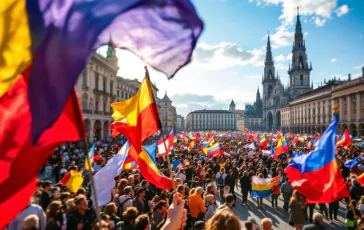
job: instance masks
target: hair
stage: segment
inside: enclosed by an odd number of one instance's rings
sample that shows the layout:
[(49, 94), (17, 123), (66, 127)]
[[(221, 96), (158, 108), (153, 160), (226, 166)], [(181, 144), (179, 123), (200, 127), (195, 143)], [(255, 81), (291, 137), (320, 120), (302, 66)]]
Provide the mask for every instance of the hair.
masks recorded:
[(323, 217), (321, 213), (316, 212), (315, 214), (314, 212), (313, 218), (313, 222), (316, 223), (320, 223), (321, 220), (323, 220)]
[(292, 194), (290, 202), (290, 204), (293, 200), (299, 204), (301, 203), (300, 195), (296, 189)]
[(81, 187), (81, 189), (80, 187), (76, 193), (76, 196), (81, 195), (86, 195), (86, 191), (85, 188)]
[(212, 218), (207, 221), (205, 228), (207, 230), (219, 230), (223, 229), (230, 230), (241, 229), (240, 221), (239, 220), (235, 213), (229, 209), (221, 209), (216, 211)]
[(253, 230), (253, 223), (250, 221), (245, 221), (244, 223), (246, 230)]
[(264, 226), (264, 223), (269, 222), (272, 226), (272, 220), (269, 218), (263, 218), (261, 221), (261, 225)]
[(136, 207), (128, 207), (124, 212), (122, 215), (124, 219), (125, 222), (130, 222), (134, 220), (135, 220), (138, 215), (138, 211)]
[(234, 201), (234, 197), (233, 194), (227, 194), (225, 197), (225, 201), (226, 203), (230, 203), (230, 202)]
[(43, 189), (47, 187), (52, 185), (52, 182), (47, 180), (42, 182), (42, 187)]
[(104, 208), (104, 213), (111, 216), (116, 213), (116, 206), (114, 202), (111, 202), (107, 204)]
[(190, 189), (189, 195), (193, 195), (196, 191), (196, 188), (191, 188), (193, 189)]
[(264, 178), (264, 175), (261, 173), (259, 173), (258, 176), (260, 178)]
[(83, 195), (79, 195), (75, 197), (74, 201), (77, 206), (80, 202), (80, 201), (85, 200), (86, 202), (86, 197)]
[(201, 187), (197, 187), (196, 189), (196, 193), (201, 194), (203, 193), (203, 188)]
[(144, 188), (140, 188), (137, 190), (137, 194), (135, 195), (139, 196), (142, 192), (145, 192), (145, 189)]
[(52, 187), (54, 188), (51, 188), (51, 192), (52, 194), (56, 192), (56, 191), (60, 191), (60, 188), (56, 187)]
[(145, 230), (149, 223), (149, 218), (147, 214), (143, 214), (136, 218), (135, 223), (135, 229), (140, 230)]
[(67, 199), (65, 198), (70, 198), (71, 194), (68, 192), (63, 192), (62, 194), (61, 192), (60, 199), (60, 200)]
[(131, 186), (126, 186), (123, 190), (124, 194), (126, 195), (133, 191), (133, 190)]
[[(105, 220), (101, 220), (101, 227), (104, 228), (109, 228), (109, 222), (108, 224)], [(100, 229), (99, 225), (100, 227), (98, 220), (96, 223), (95, 221), (94, 227), (93, 225), (92, 230), (98, 230)]]
[(184, 185), (178, 185), (177, 190), (177, 192), (179, 192), (183, 190), (185, 190), (185, 189)]
[(57, 212), (62, 205), (61, 201), (52, 201), (48, 206), (46, 210), (46, 214), (48, 222), (50, 219), (51, 218), (55, 218), (57, 216)]
[(30, 215), (25, 218), (22, 225), (22, 230), (31, 230), (38, 229), (39, 223), (39, 218), (38, 216), (33, 214), (34, 215)]
[(160, 209), (164, 206), (167, 205), (167, 202), (163, 200), (161, 200), (157, 202), (153, 210), (154, 213), (156, 211), (154, 210)]
[(225, 168), (223, 167), (220, 168), (220, 173), (224, 173), (225, 172)]

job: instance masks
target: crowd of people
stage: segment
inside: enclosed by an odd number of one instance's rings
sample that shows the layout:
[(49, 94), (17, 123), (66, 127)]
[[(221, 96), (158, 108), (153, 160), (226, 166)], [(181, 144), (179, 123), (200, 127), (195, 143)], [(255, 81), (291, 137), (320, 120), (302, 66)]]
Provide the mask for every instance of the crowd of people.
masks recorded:
[[(178, 183), (176, 192), (161, 190), (144, 179), (138, 168), (124, 171), (114, 179), (115, 183), (114, 188), (110, 193), (110, 202), (100, 209), (101, 221), (98, 221), (96, 210), (90, 198), (92, 191), (89, 181), (86, 176), (83, 185), (75, 194), (66, 187), (58, 183), (70, 170), (83, 171), (85, 154), (78, 143), (69, 143), (58, 148), (41, 171), (36, 190), (27, 207), (7, 226), (8, 230), (53, 229), (146, 229), (206, 229), (210, 230), (257, 229), (270, 230), (277, 224), (268, 218), (262, 219), (260, 223), (247, 215), (242, 221), (236, 213), (235, 206), (240, 205), (244, 207), (256, 205), (257, 209), (269, 208), (278, 209), (278, 198), (282, 195), (284, 209), (289, 217), (289, 224), (296, 229), (326, 229), (323, 224), (325, 217), (331, 225), (338, 221), (338, 211), (341, 203), (347, 206), (344, 224), (350, 229), (364, 229), (364, 189), (356, 179), (362, 170), (363, 155), (361, 147), (339, 148), (337, 152), (340, 168), (349, 188), (352, 199), (345, 199), (326, 204), (318, 204), (319, 212), (314, 211), (316, 204), (307, 203), (304, 196), (293, 189), (284, 171), (294, 151), (309, 152), (304, 143), (293, 145), (292, 140), (288, 139), (289, 151), (276, 159), (264, 154), (257, 142), (255, 149), (245, 148), (244, 145), (251, 143), (244, 132), (232, 132), (228, 136), (214, 135), (215, 142), (219, 142), (224, 154), (217, 157), (209, 157), (199, 148), (200, 139), (192, 150), (188, 151), (183, 140), (179, 139), (170, 155), (174, 177)], [(109, 139), (97, 142), (94, 155), (94, 173), (98, 172), (120, 149), (123, 142), (118, 139)], [(278, 186), (274, 186), (270, 195), (271, 207), (267, 207), (267, 202), (263, 203), (263, 198), (252, 198), (252, 176), (263, 178), (272, 178), (281, 175), (281, 180)], [(159, 157), (157, 161), (158, 167), (165, 176), (171, 177), (166, 157)], [(345, 167), (343, 162), (359, 157), (359, 165), (351, 169)], [(267, 135), (268, 143), (274, 143), (274, 135)], [(241, 191), (241, 199), (236, 194), (237, 189)], [(255, 201), (253, 205), (248, 200)]]

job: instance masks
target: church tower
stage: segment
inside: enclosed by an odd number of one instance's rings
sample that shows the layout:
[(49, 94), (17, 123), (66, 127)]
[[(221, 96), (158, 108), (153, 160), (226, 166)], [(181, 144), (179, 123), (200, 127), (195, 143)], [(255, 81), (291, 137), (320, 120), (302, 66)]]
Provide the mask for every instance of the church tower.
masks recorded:
[(274, 86), (276, 82), (275, 71), (274, 63), (271, 49), (269, 31), (268, 33), (268, 37), (266, 54), (265, 61), (264, 73), (262, 81), (263, 87), (263, 107), (266, 107), (265, 103), (266, 105), (267, 100), (271, 95)]
[(255, 110), (257, 115), (262, 116), (262, 102), (259, 90), (259, 86), (256, 94)]
[(288, 72), (290, 81), (289, 94), (292, 100), (296, 99), (297, 96), (311, 90), (310, 83), (310, 73), (312, 69), (312, 64), (308, 65), (307, 55), (306, 50), (305, 42), (303, 38), (302, 28), (301, 25), (298, 7), (297, 10), (297, 19), (295, 31), (295, 37), (293, 45), (292, 54), (292, 63), (290, 64)]
[(111, 36), (110, 34), (110, 38), (106, 55), (106, 59), (113, 67), (117, 72), (119, 68), (118, 65), (118, 59), (116, 55), (116, 52), (115, 45), (112, 40)]
[(230, 106), (229, 107), (229, 111), (233, 111), (231, 112), (235, 111), (236, 107), (234, 100), (232, 100)]

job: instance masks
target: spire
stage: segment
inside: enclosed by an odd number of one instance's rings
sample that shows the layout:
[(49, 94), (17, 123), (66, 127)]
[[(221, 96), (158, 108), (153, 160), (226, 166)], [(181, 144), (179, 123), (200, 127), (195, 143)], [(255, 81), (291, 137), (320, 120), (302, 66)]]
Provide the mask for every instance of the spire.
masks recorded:
[(116, 46), (112, 39), (112, 37), (110, 33), (109, 40), (107, 53), (107, 57), (111, 57), (116, 56), (116, 49), (115, 51)]
[(313, 80), (311, 83), (311, 89), (313, 89)]
[(260, 94), (259, 90), (259, 86), (258, 84), (257, 93), (258, 94)]
[(310, 68), (312, 71), (312, 62), (310, 60)]
[(300, 20), (299, 11), (299, 7), (297, 7), (297, 17), (296, 28), (296, 32), (295, 30), (296, 35), (298, 34), (302, 34), (302, 30)]
[(268, 32), (268, 37), (267, 46), (266, 57), (265, 61), (266, 63), (269, 62), (273, 62), (271, 47), (270, 40), (269, 30)]

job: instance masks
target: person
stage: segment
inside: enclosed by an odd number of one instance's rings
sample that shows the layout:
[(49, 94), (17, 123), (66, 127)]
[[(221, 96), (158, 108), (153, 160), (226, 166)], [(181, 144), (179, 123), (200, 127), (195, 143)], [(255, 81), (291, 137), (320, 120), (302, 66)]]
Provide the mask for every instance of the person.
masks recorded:
[(181, 168), (177, 174), (176, 173), (176, 178), (179, 178), (181, 180), (181, 184), (184, 184), (184, 182), (186, 179), (185, 171), (182, 167), (182, 170)]
[[(339, 199), (330, 203), (329, 204), (329, 212), (330, 222), (328, 223), (332, 224), (333, 222), (333, 220), (337, 220), (338, 222), (337, 216), (339, 208)], [(333, 217), (334, 215), (334, 218)]]
[(39, 228), (39, 219), (37, 215), (30, 215), (28, 216), (24, 219), (20, 229), (25, 230), (38, 230)]
[(123, 221), (121, 221), (117, 224), (116, 225), (116, 229), (119, 230), (134, 230), (135, 226), (134, 227), (135, 220), (137, 217), (138, 216), (138, 212), (137, 208), (133, 207), (129, 207), (122, 213), (122, 217)]
[(218, 209), (222, 209), (226, 208), (231, 210), (231, 211), (235, 212), (233, 208), (234, 200), (234, 196), (232, 194), (228, 194), (225, 198), (225, 203), (222, 205), (218, 207)]
[[(263, 208), (263, 197), (257, 197), (257, 207), (262, 208)], [(261, 173), (259, 173), (258, 176), (258, 178), (264, 178), (264, 175)]]
[(165, 219), (167, 215), (168, 205), (166, 201), (162, 200), (158, 202), (157, 202), (153, 210), (152, 219), (153, 219), (153, 223), (152, 223), (155, 227)]
[(236, 199), (235, 190), (235, 186), (237, 186), (237, 179), (235, 175), (234, 176), (234, 172), (232, 168), (231, 170), (230, 168), (229, 173), (225, 178), (225, 185), (228, 185), (230, 187), (229, 192), (229, 193), (233, 194), (234, 198), (235, 201)]
[(185, 205), (185, 201), (180, 199), (180, 197), (176, 194), (174, 194), (173, 197), (171, 205), (170, 205), (165, 223), (161, 229), (161, 230), (178, 229), (182, 228), (182, 229), (186, 226), (187, 216), (187, 211), (188, 210), (184, 209)]
[[(357, 201), (355, 200), (351, 200), (351, 204), (350, 202), (347, 208), (346, 216), (346, 220), (345, 221), (348, 228), (348, 230), (353, 230), (357, 229), (357, 221), (361, 215), (360, 211), (358, 210), (356, 206), (357, 206)], [(354, 212), (351, 210), (354, 209)]]
[(206, 211), (206, 206), (205, 208), (204, 202), (202, 198), (203, 191), (202, 187), (197, 187), (194, 194), (193, 194), (188, 198), (188, 202), (190, 211), (190, 216), (191, 214), (193, 225), (196, 221), (200, 220), (203, 220), (204, 215)]
[(363, 197), (364, 193), (364, 189), (360, 184), (357, 179), (353, 179), (352, 181), (352, 185), (349, 189), (350, 194), (353, 200), (359, 201), (362, 195)]
[[(215, 215), (207, 222), (205, 226), (205, 230), (236, 230), (241, 229), (241, 225), (239, 220), (235, 213), (230, 209), (226, 208), (223, 208), (216, 211)], [(230, 194), (228, 195), (233, 201), (233, 196), (234, 195)]]
[(272, 223), (272, 220), (268, 218), (263, 218), (261, 221), (261, 230), (272, 230), (272, 225), (273, 227)]
[(303, 230), (324, 230), (326, 229), (324, 225), (323, 224), (323, 217), (321, 213), (315, 213), (313, 216), (313, 223), (305, 226), (304, 225)]
[(82, 195), (78, 195), (75, 199), (75, 203), (77, 208), (76, 212), (75, 212), (69, 216), (67, 223), (67, 229), (75, 229), (79, 230), (81, 229), (86, 230), (90, 230), (96, 216), (95, 213), (88, 208), (86, 197)]
[(131, 186), (126, 186), (123, 191), (124, 195), (123, 195), (118, 198), (119, 204), (117, 211), (118, 216), (122, 219), (123, 214), (126, 209), (130, 207), (133, 207), (133, 202), (132, 198), (133, 190)]
[(151, 188), (150, 187), (150, 183), (148, 181), (144, 180), (141, 183), (142, 188), (144, 188), (146, 194), (144, 198), (148, 201), (152, 200), (154, 196), (154, 194)]
[(38, 224), (40, 230), (45, 230), (46, 228), (46, 217), (45, 213), (42, 208), (39, 205), (35, 204), (29, 204), (22, 212), (15, 217), (9, 225), (8, 228), (8, 230), (22, 230), (23, 221), (24, 221), (26, 217), (34, 215), (38, 218), (39, 226)]
[(45, 212), (47, 208), (51, 201), (51, 199), (49, 195), (49, 192), (51, 188), (52, 182), (50, 181), (43, 181), (42, 186), (43, 190), (42, 191), (39, 202), (40, 206), (42, 207)]
[(291, 210), (289, 218), (289, 221), (294, 224), (296, 229), (299, 230), (301, 230), (303, 225), (305, 222), (305, 218), (304, 209), (305, 207), (300, 194), (296, 191), (294, 191), (292, 195), (291, 202), (290, 200), (289, 206), (290, 210)]
[(111, 222), (115, 225), (117, 225), (120, 221), (120, 219), (116, 214), (117, 209), (115, 203), (113, 202), (111, 202), (107, 204), (104, 208), (104, 213), (110, 216), (110, 222)]
[(258, 229), (256, 221), (251, 217), (248, 217), (248, 220), (244, 222), (245, 228), (247, 230), (256, 230)]
[(242, 201), (243, 205), (248, 205), (248, 193), (250, 189), (251, 191), (252, 184), (247, 171), (244, 171), (243, 175), (240, 179), (240, 182), (242, 194)]
[(193, 227), (194, 227), (194, 230), (205, 230), (205, 222), (203, 221), (198, 221), (196, 222), (195, 223)]
[(135, 229), (138, 230), (148, 230), (150, 229), (150, 225), (149, 218), (147, 214), (143, 214), (143, 215), (138, 216), (135, 221)]
[(58, 217), (61, 210), (62, 204), (60, 201), (52, 201), (49, 205), (46, 212), (47, 221), (46, 230), (61, 230), (62, 224)]
[(285, 179), (285, 181), (280, 187), (282, 195), (283, 195), (284, 203), (283, 207), (285, 211), (288, 211), (288, 206), (290, 199), (292, 195), (293, 190), (291, 184), (290, 185), (289, 180), (287, 176)]
[(278, 198), (280, 194), (280, 191), (278, 183), (277, 185), (272, 187), (272, 194), (271, 198), (272, 208), (278, 209), (277, 208), (277, 206)]
[(204, 221), (206, 222), (214, 215), (216, 208), (215, 204), (214, 204), (216, 200), (214, 195), (212, 194), (210, 194), (205, 197), (206, 209), (207, 210), (206, 212)]
[(144, 198), (144, 197), (146, 193), (144, 188), (139, 188), (137, 191), (137, 195), (134, 199), (133, 202), (133, 206), (137, 208), (138, 210), (139, 215), (149, 212), (149, 209), (147, 201)]
[(225, 179), (227, 175), (226, 176), (225, 169), (226, 168), (222, 167), (220, 168), (220, 172), (216, 173), (216, 176), (215, 181), (219, 190), (220, 190), (220, 198), (223, 202), (224, 200), (224, 195), (223, 197), (224, 189)]
[(101, 230), (99, 229), (104, 230), (109, 230), (111, 228), (109, 223), (106, 222), (108, 221), (102, 220), (101, 221), (101, 229), (100, 227), (100, 223), (98, 222), (95, 223), (92, 229), (93, 230)]

